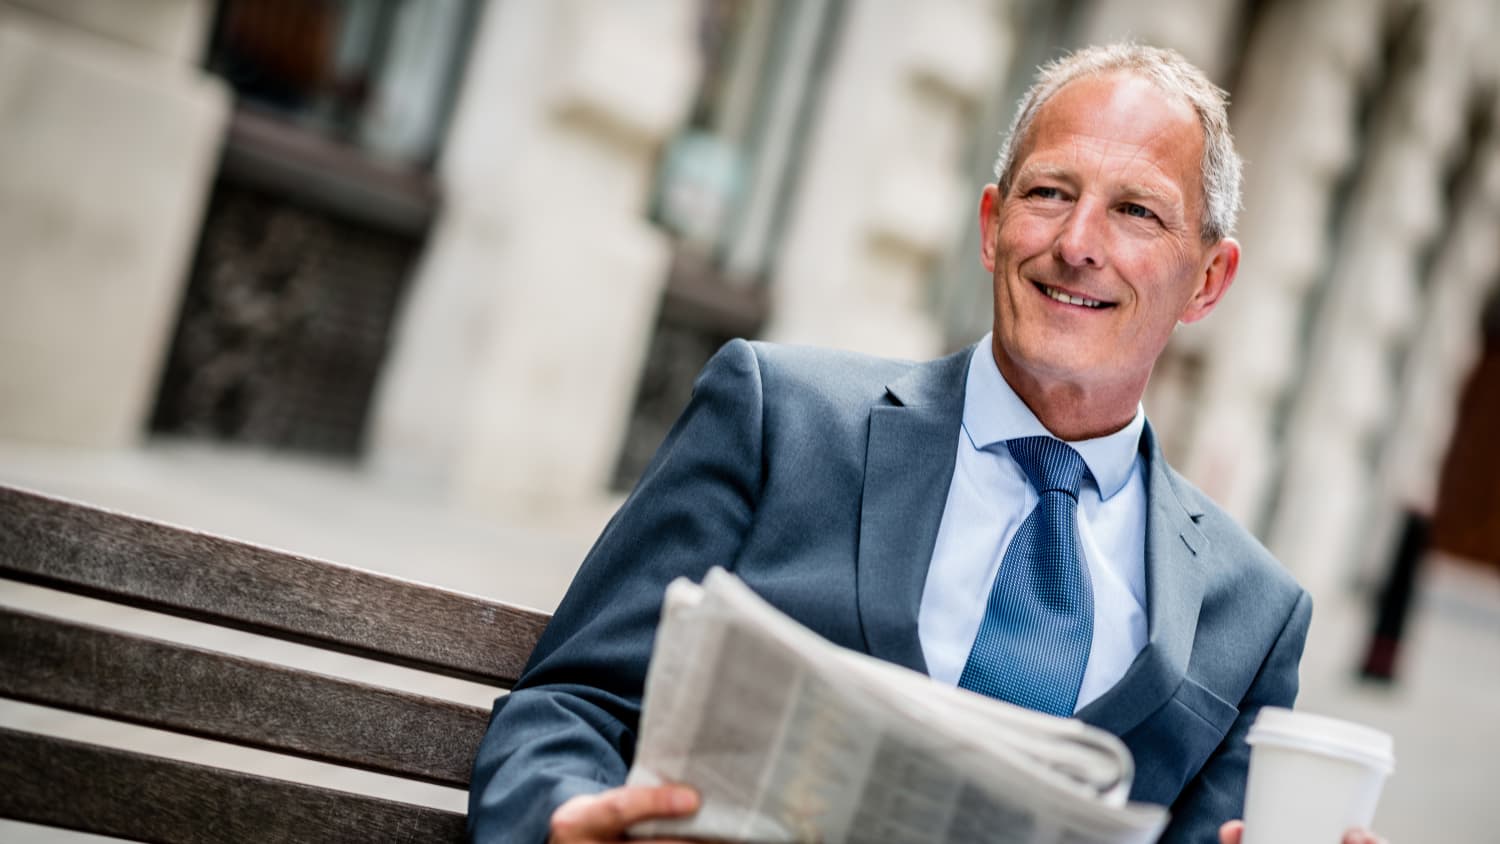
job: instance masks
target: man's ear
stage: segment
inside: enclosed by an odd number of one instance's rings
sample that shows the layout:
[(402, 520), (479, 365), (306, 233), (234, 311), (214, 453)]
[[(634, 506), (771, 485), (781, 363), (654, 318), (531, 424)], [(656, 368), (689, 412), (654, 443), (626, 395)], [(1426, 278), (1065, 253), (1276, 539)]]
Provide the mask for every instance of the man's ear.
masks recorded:
[(981, 258), (983, 266), (991, 273), (995, 271), (1000, 206), (1001, 202), (999, 187), (994, 184), (989, 184), (983, 189), (979, 209), (979, 221), (981, 232)]
[(1240, 257), (1240, 246), (1235, 239), (1227, 237), (1222, 239), (1209, 250), (1207, 264), (1203, 272), (1200, 287), (1189, 301), (1179, 319), (1184, 323), (1196, 322), (1207, 316), (1217, 305), (1232, 284), (1236, 276)]

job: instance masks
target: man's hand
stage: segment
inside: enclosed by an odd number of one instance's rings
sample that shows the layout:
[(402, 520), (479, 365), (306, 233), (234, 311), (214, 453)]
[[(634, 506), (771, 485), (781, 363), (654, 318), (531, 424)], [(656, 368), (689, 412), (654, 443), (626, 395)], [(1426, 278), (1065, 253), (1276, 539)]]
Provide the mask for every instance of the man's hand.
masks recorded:
[[(1344, 835), (1341, 844), (1386, 844), (1385, 840), (1365, 829), (1350, 829)], [(1224, 824), (1220, 829), (1219, 835), (1221, 844), (1241, 844), (1244, 828), (1243, 821), (1235, 820)]]
[[(567, 800), (554, 811), (550, 821), (550, 844), (585, 844), (622, 841), (629, 826), (648, 819), (681, 817), (692, 814), (699, 808), (699, 797), (692, 788), (670, 785), (657, 787), (623, 786), (592, 795), (581, 795)], [(673, 844), (667, 840), (641, 841), (640, 844)]]

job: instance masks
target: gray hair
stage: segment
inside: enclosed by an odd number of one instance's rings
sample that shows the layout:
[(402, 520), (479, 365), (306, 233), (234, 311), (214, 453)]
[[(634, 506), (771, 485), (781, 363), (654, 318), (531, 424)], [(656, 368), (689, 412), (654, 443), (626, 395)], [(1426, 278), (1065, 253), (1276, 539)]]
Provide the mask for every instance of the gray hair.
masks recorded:
[(1026, 93), (999, 150), (994, 171), (1003, 194), (1008, 192), (1018, 141), (1026, 137), (1040, 108), (1067, 84), (1080, 78), (1118, 72), (1129, 72), (1148, 80), (1166, 95), (1181, 97), (1194, 109), (1203, 131), (1204, 143), (1201, 166), (1204, 203), (1200, 231), (1205, 242), (1214, 242), (1232, 233), (1241, 203), (1241, 159), (1235, 150), (1227, 119), (1227, 93), (1209, 80), (1205, 74), (1176, 51), (1132, 43), (1121, 43), (1104, 46), (1090, 46), (1041, 66), (1035, 81)]

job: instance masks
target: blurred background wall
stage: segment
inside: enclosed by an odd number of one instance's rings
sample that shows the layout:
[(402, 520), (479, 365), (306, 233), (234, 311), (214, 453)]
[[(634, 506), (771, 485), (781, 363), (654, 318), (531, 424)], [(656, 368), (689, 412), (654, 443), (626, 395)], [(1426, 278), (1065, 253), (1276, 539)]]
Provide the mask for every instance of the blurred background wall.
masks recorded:
[[(1153, 378), (1145, 404), (1174, 464), (1256, 532), (1316, 597), (1320, 609), (1304, 670), (1305, 700), (1394, 728), (1405, 759), (1381, 817), (1404, 841), (1492, 841), (1500, 814), (1480, 797), (1481, 756), (1444, 730), (1487, 717), (1500, 686), (1500, 243), (1499, 12), (1489, 0), (948, 0), (918, 4), (844, 0), (0, 0), (0, 479), (551, 609), (590, 541), (686, 402), (695, 373), (723, 341), (741, 335), (923, 359), (965, 346), (988, 329), (991, 287), (978, 261), (977, 198), (1016, 100), (1037, 64), (1083, 44), (1131, 37), (1180, 50), (1232, 93), (1234, 130), (1247, 163), (1240, 280), (1213, 318), (1179, 331)], [(1444, 839), (1421, 824), (1434, 807), (1471, 825)], [(1483, 724), (1477, 748), (1500, 751), (1500, 727)], [(8, 602), (54, 599), (7, 586)]]

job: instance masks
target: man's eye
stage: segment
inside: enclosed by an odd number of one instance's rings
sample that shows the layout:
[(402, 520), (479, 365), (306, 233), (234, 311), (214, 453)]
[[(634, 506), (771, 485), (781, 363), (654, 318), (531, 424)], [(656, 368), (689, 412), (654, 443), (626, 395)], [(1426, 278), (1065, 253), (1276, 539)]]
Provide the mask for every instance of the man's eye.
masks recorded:
[(1151, 219), (1156, 216), (1151, 210), (1139, 204), (1133, 203), (1125, 203), (1121, 209), (1126, 215), (1142, 219)]
[(1030, 197), (1042, 199), (1057, 199), (1061, 197), (1061, 192), (1056, 187), (1048, 187), (1038, 186), (1030, 189), (1027, 194)]

